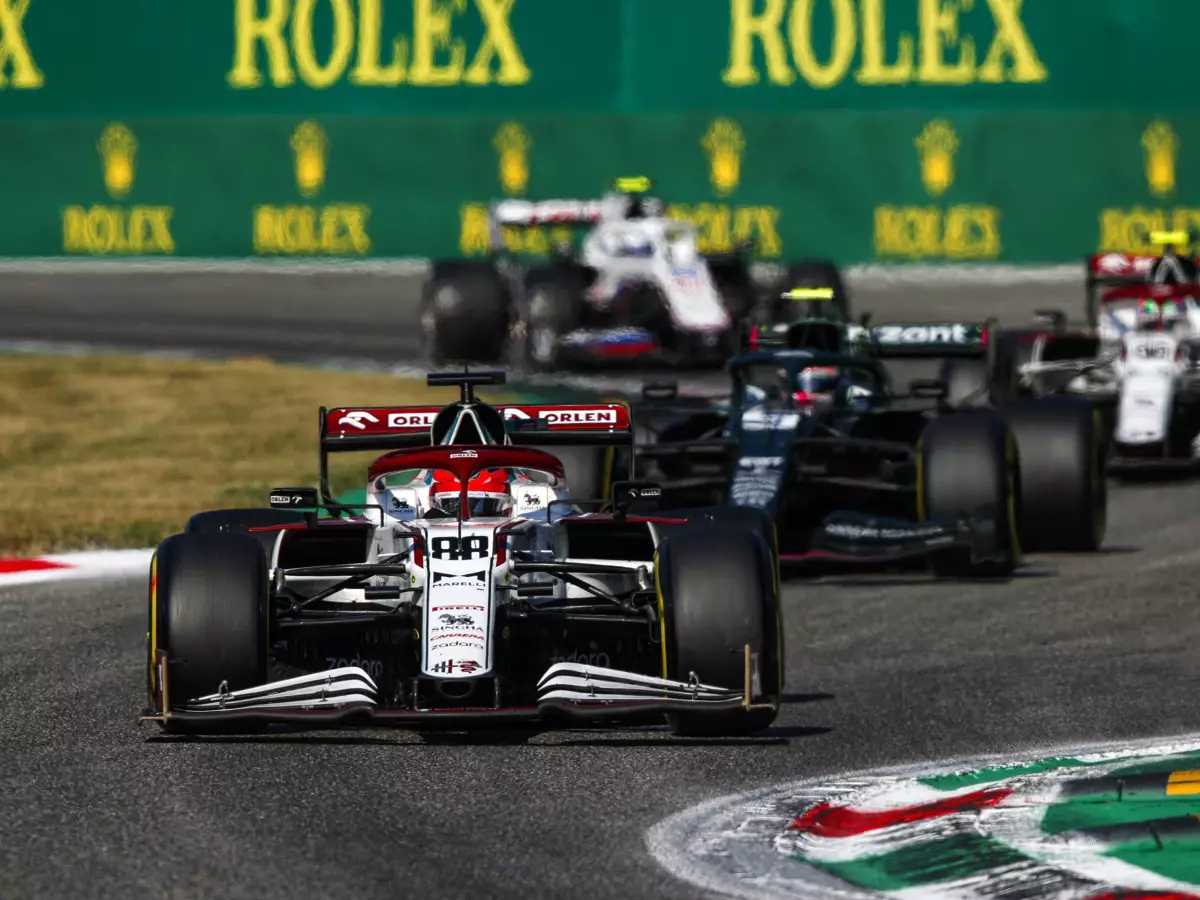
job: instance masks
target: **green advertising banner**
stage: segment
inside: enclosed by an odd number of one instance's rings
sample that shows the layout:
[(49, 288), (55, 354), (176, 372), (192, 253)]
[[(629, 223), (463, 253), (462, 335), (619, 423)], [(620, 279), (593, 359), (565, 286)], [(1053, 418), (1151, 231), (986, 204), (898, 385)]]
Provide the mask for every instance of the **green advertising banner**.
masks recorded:
[[(1193, 148), (1200, 146), (1200, 111), (1182, 67), (1200, 25), (1200, 6), (1162, 0), (657, 0), (217, 0), (202, 4), (156, 1), (0, 0), (0, 186), (8, 202), (0, 226), (0, 256), (437, 257), (485, 252), (487, 202), (502, 197), (595, 197), (618, 175), (651, 175), (673, 214), (696, 222), (705, 249), (723, 251), (749, 240), (762, 260), (826, 254), (846, 264), (864, 261), (1062, 262), (1096, 250), (1147, 250), (1150, 230), (1200, 223)], [(510, 234), (515, 249), (538, 252), (547, 234)]]

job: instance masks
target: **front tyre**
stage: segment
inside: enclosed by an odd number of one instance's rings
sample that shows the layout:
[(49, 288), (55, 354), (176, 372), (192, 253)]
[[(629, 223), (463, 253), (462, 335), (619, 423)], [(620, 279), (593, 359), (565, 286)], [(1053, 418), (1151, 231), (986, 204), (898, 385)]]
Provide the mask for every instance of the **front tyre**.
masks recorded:
[(230, 533), (182, 533), (166, 538), (158, 547), (152, 560), (148, 633), (148, 680), (152, 706), (157, 706), (161, 689), (156, 662), (160, 650), (168, 655), (167, 685), (170, 705), (177, 708), (192, 699), (220, 691), (223, 684), (231, 692), (266, 683), (268, 670), (268, 579), (266, 562), (258, 542), (250, 536)]
[(686, 528), (663, 539), (658, 548), (656, 567), (663, 640), (664, 677), (686, 682), (694, 672), (700, 682), (742, 692), (746, 681), (746, 647), (751, 652), (753, 703), (772, 703), (769, 707), (714, 712), (694, 711), (667, 716), (675, 734), (695, 736), (742, 736), (764, 730), (775, 720), (783, 686), (782, 632), (778, 589), (771, 572), (771, 550), (756, 533), (741, 528)]
[(502, 280), (491, 270), (479, 268), (470, 269), (466, 267), (436, 275), (427, 287), (421, 306), (420, 321), (424, 350), (428, 362), (437, 365), (448, 361), (497, 362), (503, 358), (509, 329), (510, 305)]
[[(193, 515), (185, 525), (185, 532), (210, 534), (225, 533), (246, 534), (259, 542), (269, 566), (273, 560), (275, 547), (281, 530), (290, 525), (305, 525), (306, 519), (303, 513), (287, 510), (268, 508), (244, 508), (205, 511)], [(248, 531), (263, 528), (272, 529), (268, 531)]]
[(1002, 419), (992, 412), (980, 411), (947, 416), (932, 421), (922, 434), (917, 446), (919, 472), (917, 483), (919, 519), (976, 517), (982, 511), (993, 518), (996, 554), (990, 559), (972, 560), (962, 550), (936, 554), (930, 561), (935, 575), (953, 577), (1008, 577), (1020, 562), (1021, 546), (1018, 530), (1018, 493), (1022, 475), (1014, 436)]
[(1088, 552), (1100, 548), (1106, 531), (1107, 503), (1106, 458), (1107, 446), (1101, 413), (1095, 405), (1081, 397), (1053, 396), (1037, 399), (1019, 400), (1005, 407), (1003, 412), (1016, 439), (1021, 463), (1021, 538), (1023, 546), (1031, 552)]

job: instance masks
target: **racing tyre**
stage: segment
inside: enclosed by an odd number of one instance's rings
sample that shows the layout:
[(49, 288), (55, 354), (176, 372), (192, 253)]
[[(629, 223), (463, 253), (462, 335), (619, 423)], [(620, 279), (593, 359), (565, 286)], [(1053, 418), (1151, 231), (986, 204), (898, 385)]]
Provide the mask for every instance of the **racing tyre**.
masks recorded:
[(720, 528), (751, 531), (759, 537), (770, 551), (769, 565), (776, 566), (778, 561), (778, 549), (777, 530), (772, 516), (764, 510), (751, 507), (721, 506), (710, 506), (666, 511), (664, 517), (688, 518), (687, 524), (678, 526), (662, 525), (658, 529), (668, 535), (678, 531), (697, 527)]
[(764, 730), (774, 721), (783, 686), (783, 660), (779, 594), (770, 570), (770, 549), (754, 531), (724, 527), (683, 529), (664, 538), (658, 548), (656, 571), (663, 623), (665, 677), (687, 682), (693, 671), (702, 683), (742, 691), (746, 680), (746, 646), (750, 647), (754, 669), (751, 681), (758, 693), (753, 703), (772, 704), (761, 708), (714, 712), (688, 712), (667, 716), (675, 734), (698, 736), (741, 736)]
[(440, 364), (447, 361), (497, 362), (503, 359), (509, 329), (510, 307), (508, 296), (498, 275), (490, 267), (448, 267), (440, 273), (435, 266), (434, 276), (426, 288), (420, 319), (425, 351), (431, 364)]
[(268, 656), (268, 578), (266, 564), (258, 542), (243, 534), (185, 533), (170, 536), (158, 546), (151, 565), (148, 678), (152, 704), (156, 704), (158, 691), (156, 665), (158, 651), (166, 651), (168, 662), (167, 688), (171, 705), (177, 707), (190, 699), (217, 692), (224, 682), (232, 692), (267, 682)]
[(953, 577), (1008, 577), (1019, 563), (1021, 551), (1017, 508), (1021, 478), (1016, 441), (1002, 418), (986, 411), (937, 418), (924, 431), (917, 446), (919, 472), (917, 482), (919, 519), (972, 516), (984, 511), (995, 517), (996, 555), (989, 560), (972, 560), (963, 551), (950, 551), (933, 556), (931, 563), (935, 575)]
[(523, 341), (525, 361), (534, 369), (553, 370), (559, 362), (559, 338), (580, 326), (583, 315), (583, 281), (570, 267), (559, 267), (532, 274), (527, 289), (528, 299), (522, 325), (524, 329)]
[(1096, 550), (1103, 541), (1107, 519), (1106, 441), (1100, 410), (1086, 399), (1067, 396), (1053, 396), (1039, 399), (1019, 400), (1005, 407), (1003, 413), (1016, 439), (1021, 464), (1020, 529), (1022, 546), (1029, 552), (1086, 552)]
[[(267, 508), (249, 508), (207, 511), (193, 515), (185, 525), (185, 532), (211, 534), (226, 532), (244, 534), (255, 539), (260, 544), (269, 567), (272, 561), (275, 545), (279, 536), (278, 526), (306, 523), (303, 513), (286, 510)], [(255, 528), (276, 528), (271, 531), (250, 533), (245, 530)]]

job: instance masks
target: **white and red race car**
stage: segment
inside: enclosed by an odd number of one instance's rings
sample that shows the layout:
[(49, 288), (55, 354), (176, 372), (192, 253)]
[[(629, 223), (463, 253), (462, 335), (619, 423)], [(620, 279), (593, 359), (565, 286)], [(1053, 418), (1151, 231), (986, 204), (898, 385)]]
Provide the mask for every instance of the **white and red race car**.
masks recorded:
[(1072, 393), (1092, 397), (1108, 420), (1112, 441), (1110, 462), (1115, 468), (1188, 464), (1200, 458), (1200, 284), (1195, 260), (1166, 253), (1158, 258), (1109, 253), (1089, 258), (1087, 329), (1069, 330), (1061, 313), (1048, 315), (1053, 327), (1044, 331), (1008, 334), (1010, 348), (1023, 342), (1025, 356), (1014, 363), (1021, 388), (1037, 395)]
[[(321, 411), (321, 487), (272, 490), (270, 509), (203, 512), (158, 546), (151, 569), (147, 661), (150, 707), (144, 716), (171, 731), (242, 730), (278, 724), (311, 727), (389, 725), (425, 730), (495, 727), (526, 733), (580, 720), (667, 719), (680, 733), (741, 734), (762, 730), (774, 720), (784, 684), (776, 551), (759, 512), (711, 517), (657, 511), (657, 485), (617, 481), (607, 502), (572, 499), (562, 463), (542, 446), (631, 446), (633, 428), (624, 403), (490, 406), (473, 398), (474, 385), (503, 383), (503, 373), (430, 375), (430, 384), (461, 387), (461, 400), (444, 407), (347, 407)], [(385, 449), (367, 468), (367, 504), (350, 509), (328, 498), (327, 453)]]

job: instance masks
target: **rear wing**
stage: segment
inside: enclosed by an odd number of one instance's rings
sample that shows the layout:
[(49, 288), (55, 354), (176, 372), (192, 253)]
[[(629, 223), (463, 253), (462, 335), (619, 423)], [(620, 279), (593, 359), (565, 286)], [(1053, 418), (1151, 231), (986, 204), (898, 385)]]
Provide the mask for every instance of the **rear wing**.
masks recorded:
[(505, 238), (505, 230), (534, 228), (541, 226), (575, 229), (591, 226), (613, 214), (602, 200), (578, 200), (570, 199), (539, 201), (508, 199), (492, 203), (489, 208), (489, 238), (493, 251), (501, 251), (509, 248)]
[[(558, 404), (508, 404), (495, 407), (505, 421), (508, 440), (513, 444), (545, 448), (560, 446), (608, 447), (624, 446), (632, 448), (634, 431), (629, 405), (617, 402)], [(432, 430), (435, 419), (445, 408), (433, 406), (389, 406), (321, 408), (319, 445), (321, 489), (328, 496), (328, 453), (356, 451), (385, 451), (432, 445)]]
[(989, 336), (993, 324), (990, 320), (984, 323), (889, 323), (870, 327), (871, 345), (875, 355), (881, 358), (903, 358), (924, 357), (929, 358), (986, 356)]
[[(523, 404), (497, 405), (496, 410), (505, 418), (511, 443), (525, 445), (615, 446), (628, 443), (632, 433), (630, 410), (624, 402), (607, 402), (557, 405)], [(343, 407), (321, 410), (320, 439), (322, 449), (329, 452), (374, 450), (382, 451), (432, 445), (432, 424), (444, 407), (427, 406)]]
[(498, 226), (530, 227), (541, 225), (583, 225), (597, 223), (603, 216), (605, 203), (601, 200), (563, 200), (531, 201), (509, 199), (493, 203), (490, 208), (491, 219)]
[[(1100, 293), (1105, 289), (1133, 284), (1143, 284), (1147, 282), (1151, 269), (1163, 256), (1110, 252), (1087, 257), (1086, 295), (1088, 323), (1092, 328), (1098, 325)], [(1156, 231), (1149, 234), (1150, 243), (1162, 247), (1171, 247), (1182, 256), (1186, 250), (1200, 235), (1186, 231)], [(1200, 257), (1193, 257), (1196, 263), (1200, 266)]]
[(872, 340), (869, 329), (859, 325), (849, 324), (830, 319), (812, 318), (786, 323), (756, 323), (751, 328), (746, 342), (750, 350), (778, 348), (783, 349), (807, 349), (831, 353), (854, 352), (855, 348), (870, 344)]

